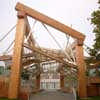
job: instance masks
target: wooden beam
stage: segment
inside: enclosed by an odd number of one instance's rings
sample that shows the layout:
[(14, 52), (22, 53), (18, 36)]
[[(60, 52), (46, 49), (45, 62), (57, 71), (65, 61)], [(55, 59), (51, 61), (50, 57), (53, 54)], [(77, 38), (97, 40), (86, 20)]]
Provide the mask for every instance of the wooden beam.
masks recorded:
[(64, 75), (60, 74), (60, 88), (63, 89), (64, 89)]
[(4, 56), (0, 56), (0, 61), (5, 61), (13, 59), (12, 58), (12, 56), (10, 55), (2, 55)]
[(34, 48), (24, 43), (24, 47), (28, 48), (34, 51), (35, 52), (41, 53), (40, 54), (52, 59), (64, 64), (74, 68), (76, 68), (76, 65), (75, 65), (71, 63), (69, 63), (65, 61), (53, 56), (49, 54), (46, 54), (46, 53), (42, 51), (37, 48)]
[(88, 83), (91, 84), (100, 84), (100, 77), (98, 76), (94, 76), (96, 77), (89, 77), (88, 79)]
[(87, 88), (86, 75), (86, 68), (84, 60), (84, 58), (83, 54), (84, 56), (83, 51), (83, 47), (79, 45), (77, 45), (76, 48), (76, 60), (78, 68), (78, 94), (80, 97), (81, 98), (86, 98), (87, 96)]
[(90, 69), (98, 68), (100, 64), (100, 61), (95, 62), (97, 63), (93, 63), (93, 65), (90, 65), (89, 68)]
[(34, 63), (40, 63), (40, 60), (38, 59), (29, 59), (28, 61), (28, 59), (25, 61), (23, 61), (23, 66), (27, 66)]
[(40, 74), (36, 76), (36, 89), (39, 90), (40, 88)]
[(20, 3), (17, 3), (16, 8), (15, 6), (16, 10), (25, 12), (28, 16), (32, 16), (31, 17), (44, 23), (60, 31), (66, 33), (64, 34), (68, 34), (73, 37), (80, 40), (84, 40), (85, 39), (85, 35), (84, 35), (77, 31), (59, 22), (41, 13), (35, 10)]
[(14, 50), (12, 62), (11, 72), (10, 79), (9, 89), (8, 96), (9, 99), (14, 99), (18, 98), (20, 86), (20, 80), (21, 76), (20, 78), (21, 74), (22, 61), (21, 57), (22, 59), (22, 55), (23, 47), (22, 48), (23, 44), (22, 46), (24, 40), (24, 36), (26, 28), (26, 24), (25, 15), (24, 16), (22, 12), (22, 15), (19, 15), (18, 13), (18, 20), (16, 30), (16, 34), (15, 41)]

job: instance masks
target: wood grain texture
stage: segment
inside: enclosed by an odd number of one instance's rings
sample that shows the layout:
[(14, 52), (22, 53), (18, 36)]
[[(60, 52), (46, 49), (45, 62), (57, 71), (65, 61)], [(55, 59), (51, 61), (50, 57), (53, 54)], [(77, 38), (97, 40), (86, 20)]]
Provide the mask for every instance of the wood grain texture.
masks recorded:
[(78, 45), (76, 47), (76, 60), (78, 68), (78, 96), (79, 94), (80, 98), (84, 98), (87, 97), (87, 88), (86, 75), (86, 69), (84, 59), (83, 51), (83, 47)]
[(84, 35), (81, 33), (63, 24), (57, 21), (56, 20), (49, 17), (35, 10), (20, 3), (17, 3), (16, 8), (15, 6), (16, 10), (25, 12), (28, 16), (32, 16), (31, 17), (44, 23), (60, 31), (66, 33), (64, 34), (69, 34), (71, 36), (80, 40), (84, 40), (85, 39), (85, 35)]
[(8, 98), (13, 99), (15, 98), (15, 100), (18, 96), (20, 85), (20, 79), (22, 64), (22, 53), (23, 49), (22, 45), (24, 40), (24, 36), (26, 28), (26, 22), (25, 17), (21, 18), (18, 18), (18, 21), (16, 29), (16, 35), (15, 40), (14, 51), (12, 61), (11, 73), (10, 80), (9, 89)]

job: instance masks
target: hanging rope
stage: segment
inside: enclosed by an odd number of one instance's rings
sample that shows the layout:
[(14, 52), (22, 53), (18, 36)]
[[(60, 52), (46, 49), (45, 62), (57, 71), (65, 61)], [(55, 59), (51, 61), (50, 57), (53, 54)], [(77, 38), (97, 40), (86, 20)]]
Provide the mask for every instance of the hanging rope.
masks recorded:
[(10, 49), (13, 44), (15, 40), (13, 40), (6, 50), (5, 50), (3, 54), (7, 54), (9, 49)]
[[(31, 28), (30, 31), (25, 41), (26, 42), (27, 42), (29, 38), (32, 34), (33, 33), (35, 32), (33, 31), (32, 30)], [(33, 24), (33, 28), (33, 30), (36, 24), (37, 20), (35, 20)]]
[[(76, 63), (76, 61), (73, 50), (71, 46), (70, 47), (71, 44), (69, 42), (70, 41), (70, 37), (67, 37), (67, 41), (68, 39), (66, 47), (67, 50), (67, 46), (70, 50), (72, 59), (73, 59), (74, 63)], [(69, 46), (68, 45), (69, 43)]]
[(68, 62), (68, 59), (73, 62), (71, 58), (69, 56), (62, 48), (58, 42), (51, 33), (48, 29), (44, 23), (42, 23), (42, 24), (47, 31), (54, 40), (59, 47), (59, 48), (63, 50), (63, 51), (67, 57), (68, 58), (67, 60)]
[[(76, 64), (76, 62), (73, 51), (71, 47), (72, 46), (69, 46), (71, 53), (71, 55), (75, 64)], [(67, 41), (66, 46), (66, 50), (67, 48), (69, 43), (70, 37), (69, 35), (66, 35)]]
[(13, 30), (16, 26), (15, 24), (4, 36), (0, 39), (0, 42), (4, 40)]
[[(30, 31), (25, 41), (26, 42), (27, 42), (29, 38), (34, 32), (32, 29), (33, 29), (34, 29), (34, 28), (36, 24), (37, 20), (35, 20), (32, 27), (30, 30)], [(38, 46), (40, 49), (41, 50), (42, 50), (38, 43), (36, 42), (38, 41), (34, 41)], [(40, 54), (40, 58), (42, 61), (42, 56)]]
[(66, 47), (67, 49), (69, 41), (70, 38), (71, 37), (66, 35), (67, 40)]
[(50, 35), (54, 40), (59, 47), (60, 48), (62, 48), (58, 42), (51, 33), (48, 29), (44, 23), (42, 23), (42, 24)]

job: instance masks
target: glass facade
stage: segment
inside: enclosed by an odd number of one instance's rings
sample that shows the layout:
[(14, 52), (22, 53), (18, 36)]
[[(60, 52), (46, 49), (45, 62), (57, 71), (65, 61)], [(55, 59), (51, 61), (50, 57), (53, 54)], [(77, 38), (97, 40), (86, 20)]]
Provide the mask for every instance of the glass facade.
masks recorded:
[(60, 89), (60, 74), (57, 72), (56, 71), (58, 67), (58, 64), (56, 63), (52, 63), (54, 64), (50, 64), (46, 65), (46, 64), (42, 66), (44, 73), (41, 74), (40, 88), (42, 89), (51, 90), (49, 89), (57, 90), (55, 89)]

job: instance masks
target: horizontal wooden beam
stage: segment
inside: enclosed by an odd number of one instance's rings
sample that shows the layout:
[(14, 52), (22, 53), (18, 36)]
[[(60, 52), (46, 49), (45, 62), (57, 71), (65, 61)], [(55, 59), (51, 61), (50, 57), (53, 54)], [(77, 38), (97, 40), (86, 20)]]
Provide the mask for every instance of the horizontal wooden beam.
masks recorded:
[[(4, 56), (0, 56), (0, 61), (3, 61), (12, 60), (12, 55), (2, 55)], [(22, 58), (34, 57), (35, 56), (34, 53), (29, 53), (22, 55)]]
[(100, 85), (100, 77), (96, 76), (94, 77), (89, 77), (88, 79), (88, 83), (93, 84), (98, 84), (99, 83)]
[(34, 63), (40, 63), (40, 60), (38, 59), (27, 59), (27, 60), (22, 62), (23, 66), (27, 66)]
[(10, 55), (2, 55), (4, 56), (0, 56), (0, 61), (3, 61), (12, 60), (12, 56)]
[(45, 15), (29, 7), (27, 7), (27, 6), (20, 3), (17, 3), (16, 8), (15, 6), (16, 10), (25, 12), (28, 16), (32, 16), (31, 17), (44, 23), (60, 31), (66, 33), (64, 34), (68, 34), (73, 37), (77, 39), (82, 40), (84, 41), (85, 37), (86, 36), (81, 33), (63, 24)]
[(100, 64), (100, 61), (95, 62), (97, 63), (93, 63), (93, 65), (90, 65), (89, 68), (90, 69), (98, 68)]
[(77, 68), (77, 66), (73, 64), (60, 59), (49, 54), (46, 54), (46, 53), (42, 51), (37, 48), (34, 48), (30, 46), (25, 43), (23, 44), (24, 46), (25, 47), (29, 49), (35, 51), (33, 52), (38, 52), (40, 54), (52, 59), (64, 64), (71, 67), (76, 68)]

